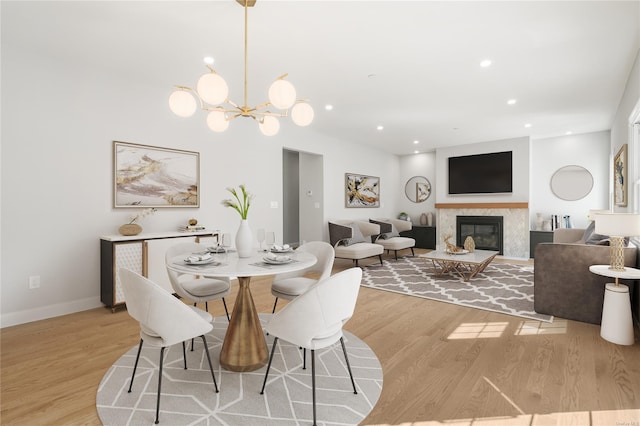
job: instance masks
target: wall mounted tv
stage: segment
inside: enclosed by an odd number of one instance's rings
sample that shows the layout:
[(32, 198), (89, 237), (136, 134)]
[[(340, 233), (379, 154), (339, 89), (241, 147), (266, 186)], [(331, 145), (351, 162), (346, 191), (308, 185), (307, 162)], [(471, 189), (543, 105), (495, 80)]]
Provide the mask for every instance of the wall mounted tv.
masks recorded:
[(511, 193), (513, 189), (512, 180), (512, 151), (462, 156), (448, 157), (449, 194), (475, 194), (498, 193)]

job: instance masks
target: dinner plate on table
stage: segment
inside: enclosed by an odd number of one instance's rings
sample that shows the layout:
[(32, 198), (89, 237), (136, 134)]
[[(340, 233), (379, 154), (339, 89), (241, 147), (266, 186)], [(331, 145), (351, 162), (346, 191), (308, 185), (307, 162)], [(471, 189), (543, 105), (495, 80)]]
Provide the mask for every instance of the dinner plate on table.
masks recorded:
[(201, 260), (196, 260), (184, 259), (184, 261), (186, 264), (193, 265), (202, 265), (209, 264), (215, 262), (215, 259), (212, 257), (207, 259)]
[(456, 255), (461, 255), (469, 253), (469, 251), (465, 249), (465, 250), (458, 251), (454, 252), (450, 251), (447, 251), (447, 254)]
[(289, 263), (293, 260), (292, 258), (287, 256), (282, 256), (284, 257), (276, 258), (264, 257), (263, 260), (266, 263), (274, 265), (280, 265)]
[(293, 252), (293, 250), (292, 248), (280, 249), (276, 249), (274, 248), (270, 250), (272, 254), (273, 253), (288, 253)]

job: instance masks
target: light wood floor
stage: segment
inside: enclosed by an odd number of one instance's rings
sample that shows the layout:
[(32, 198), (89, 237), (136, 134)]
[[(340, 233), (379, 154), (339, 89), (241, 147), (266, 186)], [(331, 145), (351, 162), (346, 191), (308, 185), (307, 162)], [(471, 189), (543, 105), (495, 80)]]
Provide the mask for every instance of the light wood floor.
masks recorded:
[[(599, 326), (557, 319), (551, 327), (514, 317), (361, 287), (356, 313), (345, 328), (365, 341), (379, 357), (384, 373), (384, 385), (379, 402), (362, 424), (533, 425), (640, 425), (640, 343), (630, 346), (618, 346), (599, 338)], [(138, 326), (123, 309), (113, 314), (105, 307), (67, 316), (1, 329), (1, 425), (20, 425), (100, 424), (95, 405), (97, 387), (109, 366), (125, 352), (138, 343)], [(251, 285), (258, 311), (270, 312), (273, 301), (269, 291), (270, 278), (254, 279)], [(222, 303), (213, 301), (209, 307), (212, 314), (223, 315)], [(335, 271), (351, 267), (351, 262), (336, 260)], [(235, 297), (233, 293), (228, 301), (232, 307)]]

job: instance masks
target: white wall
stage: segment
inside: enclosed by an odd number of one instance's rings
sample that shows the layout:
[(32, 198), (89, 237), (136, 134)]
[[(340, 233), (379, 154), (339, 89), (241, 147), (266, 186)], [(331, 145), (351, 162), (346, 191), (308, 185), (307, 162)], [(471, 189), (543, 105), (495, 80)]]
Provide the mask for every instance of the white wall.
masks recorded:
[[(167, 100), (174, 81), (164, 81), (161, 73), (150, 67), (146, 72), (156, 72), (155, 79), (131, 80), (131, 76), (119, 76), (83, 63), (81, 57), (72, 63), (13, 45), (2, 35), (2, 85), (1, 250), (1, 296), (2, 326), (31, 321), (99, 306), (99, 239), (101, 235), (115, 234), (119, 226), (127, 221), (133, 210), (112, 208), (112, 141), (117, 140), (200, 152), (201, 166), (200, 184), (201, 208), (161, 208), (156, 214), (145, 218), (141, 223), (147, 233), (174, 230), (192, 216), (211, 228), (235, 233), (240, 219), (236, 212), (221, 205), (220, 200), (230, 197), (224, 188), (244, 183), (255, 196), (249, 215), (250, 226), (254, 231), (259, 228), (272, 229), (282, 236), (282, 146), (324, 157), (324, 218), (361, 217), (389, 215), (397, 211), (398, 157), (355, 144), (326, 138), (313, 132), (313, 126), (304, 129), (283, 121), (280, 135), (270, 138), (262, 136), (254, 122), (241, 119), (233, 121), (225, 134), (213, 134), (206, 127), (204, 114), (182, 120), (168, 111)], [(371, 174), (381, 178), (383, 207), (376, 209), (344, 209), (344, 172)], [(41, 289), (29, 290), (27, 281), (32, 274), (41, 276)], [(270, 207), (271, 201), (279, 202), (277, 210)]]
[[(414, 223), (419, 223), (421, 213), (433, 212), (435, 220), (435, 212), (436, 188), (435, 183), (436, 179), (435, 160), (435, 152), (408, 155), (400, 157), (400, 187), (398, 188), (399, 196), (398, 210), (394, 217), (396, 217), (402, 211), (408, 213)], [(415, 176), (422, 176), (428, 179), (431, 184), (432, 189), (432, 193), (428, 199), (421, 203), (415, 203), (411, 201), (405, 196), (404, 187), (407, 181)]]
[[(531, 145), (531, 162), (534, 166), (532, 170), (530, 206), (530, 223), (531, 229), (536, 229), (536, 213), (542, 213), (545, 220), (549, 220), (552, 214), (565, 215), (570, 215), (574, 228), (586, 228), (588, 224), (587, 216), (589, 209), (607, 209), (609, 194), (609, 160), (610, 132), (604, 131), (593, 133), (573, 135), (555, 138), (532, 140)], [(584, 199), (573, 201), (565, 201), (555, 196), (551, 190), (550, 182), (553, 175), (558, 169), (568, 165), (576, 165), (584, 167), (592, 174), (594, 181), (593, 189)]]

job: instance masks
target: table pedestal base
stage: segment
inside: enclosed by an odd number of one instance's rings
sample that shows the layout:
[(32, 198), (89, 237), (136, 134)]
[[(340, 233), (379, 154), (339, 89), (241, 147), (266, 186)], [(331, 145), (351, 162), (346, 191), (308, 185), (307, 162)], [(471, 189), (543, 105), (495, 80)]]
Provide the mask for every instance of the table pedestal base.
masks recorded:
[(239, 277), (239, 292), (233, 310), (220, 355), (220, 364), (224, 368), (231, 371), (242, 372), (258, 370), (268, 362), (268, 352), (265, 338), (258, 314), (256, 310), (249, 286), (251, 277)]
[(608, 283), (605, 290), (603, 308), (600, 337), (610, 342), (622, 345), (634, 345), (634, 336), (629, 295), (629, 288), (625, 285), (617, 285), (614, 283)]

